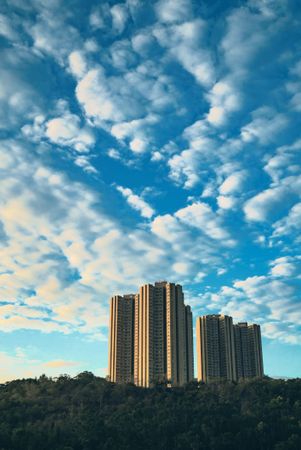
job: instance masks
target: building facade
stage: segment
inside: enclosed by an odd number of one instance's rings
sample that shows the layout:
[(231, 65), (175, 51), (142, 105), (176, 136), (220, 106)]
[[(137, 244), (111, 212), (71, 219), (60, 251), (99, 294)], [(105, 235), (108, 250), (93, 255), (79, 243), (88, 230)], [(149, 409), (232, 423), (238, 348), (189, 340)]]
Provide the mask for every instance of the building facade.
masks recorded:
[[(161, 382), (174, 386), (180, 386), (194, 379), (193, 356), (192, 314), (190, 307), (184, 304), (184, 295), (180, 285), (164, 281), (153, 284), (146, 284), (140, 287), (139, 294), (121, 297), (112, 297), (111, 303), (109, 366), (109, 377), (112, 382), (126, 382), (131, 381), (139, 386), (148, 387)], [(116, 298), (123, 305), (128, 300), (127, 307), (116, 308)], [(130, 362), (120, 361), (117, 356), (121, 358), (128, 357)], [(120, 313), (116, 319), (116, 313)]]
[(255, 377), (261, 377), (264, 375), (263, 366), (263, 360), (261, 338), (260, 326), (255, 324), (249, 325), (245, 322), (234, 325), (235, 346), (237, 373), (237, 380), (241, 379)]
[(241, 323), (233, 325), (231, 317), (223, 315), (205, 315), (207, 316), (198, 317), (196, 325), (197, 345), (198, 380), (206, 382), (222, 380), (237, 381), (247, 378), (260, 377), (264, 376), (263, 367), (263, 361), (261, 339), (260, 326), (255, 324), (249, 325), (246, 323)]
[(207, 316), (198, 317), (196, 325), (197, 343), (198, 380), (206, 382), (215, 381), (222, 379), (236, 381), (236, 368), (233, 325), (231, 317), (224, 315), (205, 315)]
[(110, 381), (118, 383), (127, 383), (133, 381), (134, 367), (134, 305), (135, 295), (129, 294), (130, 295), (118, 296), (114, 296), (111, 298), (110, 309), (110, 327), (109, 350), (109, 375)]

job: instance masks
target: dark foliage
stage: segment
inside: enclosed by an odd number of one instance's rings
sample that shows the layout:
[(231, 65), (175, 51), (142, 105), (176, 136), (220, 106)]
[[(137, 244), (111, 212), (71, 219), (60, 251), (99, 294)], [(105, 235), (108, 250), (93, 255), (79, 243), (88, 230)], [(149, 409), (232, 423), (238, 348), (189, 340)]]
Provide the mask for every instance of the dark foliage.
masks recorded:
[(38, 379), (17, 380), (0, 386), (0, 450), (123, 450), (154, 449), (175, 450), (180, 449), (202, 450), (286, 450), (301, 449), (301, 380), (254, 380), (246, 383), (236, 384), (228, 383), (207, 385), (192, 383), (183, 388), (167, 388), (160, 386), (150, 389), (138, 388), (132, 385), (115, 385), (86, 371), (74, 378), (62, 376), (54, 380), (43, 376)]

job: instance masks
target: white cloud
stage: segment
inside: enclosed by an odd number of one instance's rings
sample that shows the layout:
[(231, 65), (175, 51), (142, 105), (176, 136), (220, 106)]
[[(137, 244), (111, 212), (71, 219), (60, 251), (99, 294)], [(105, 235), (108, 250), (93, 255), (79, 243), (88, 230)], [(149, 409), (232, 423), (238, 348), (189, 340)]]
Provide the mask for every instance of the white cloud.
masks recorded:
[(217, 198), (217, 202), (219, 207), (223, 209), (229, 209), (233, 208), (236, 202), (236, 199), (232, 197), (219, 195)]
[(147, 147), (147, 143), (141, 139), (137, 138), (134, 138), (130, 143), (130, 149), (135, 153), (141, 153), (145, 152), (145, 151)]
[(274, 231), (273, 235), (277, 237), (278, 236), (284, 235), (292, 233), (292, 234), (297, 232), (299, 237), (299, 231), (301, 228), (301, 202), (299, 202), (294, 205), (290, 210), (287, 216), (284, 218), (276, 222), (273, 226), (275, 231)]
[(271, 215), (278, 212), (285, 206), (287, 206), (286, 200), (290, 197), (290, 190), (285, 186), (279, 186), (274, 188), (270, 188), (258, 194), (247, 201), (244, 206), (244, 211), (247, 219), (251, 221), (255, 221), (257, 222), (264, 221), (269, 219)]
[(1, 35), (9, 40), (13, 41), (17, 39), (18, 39), (18, 34), (14, 28), (12, 21), (8, 17), (3, 14), (0, 14), (0, 35)]
[(76, 48), (80, 48), (81, 44), (81, 39), (77, 29), (64, 21), (65, 17), (63, 11), (57, 16), (56, 11), (46, 10), (46, 7), (37, 17), (36, 23), (32, 26), (28, 26), (27, 32), (33, 37), (35, 49), (39, 51), (50, 55), (58, 61), (64, 67), (67, 56)]
[(281, 257), (276, 259), (276, 260), (271, 262), (272, 267), (270, 271), (270, 274), (275, 277), (289, 277), (293, 275), (296, 271), (296, 267), (294, 262), (294, 258), (285, 257)]
[(133, 36), (131, 43), (132, 41), (132, 46), (134, 50), (142, 56), (146, 56), (148, 52), (153, 46), (155, 44), (155, 40), (153, 36), (145, 32), (141, 32)]
[(111, 46), (110, 49), (111, 63), (113, 66), (121, 71), (125, 72), (125, 78), (128, 74), (128, 71), (132, 68), (137, 65), (137, 55), (133, 51), (131, 44), (129, 40), (124, 39), (124, 40), (115, 41)]
[(219, 126), (224, 124), (227, 120), (230, 113), (239, 110), (240, 106), (240, 99), (239, 94), (235, 88), (232, 85), (231, 80), (221, 80), (216, 83), (208, 94), (207, 97), (210, 104), (210, 109), (207, 115), (207, 119), (209, 123), (215, 126)]
[(89, 157), (85, 155), (80, 155), (75, 158), (74, 163), (78, 166), (82, 168), (85, 172), (92, 174), (97, 174), (98, 172), (96, 168), (92, 165)]
[(219, 191), (221, 195), (227, 195), (235, 193), (240, 191), (242, 187), (243, 182), (247, 174), (243, 171), (239, 172), (236, 172), (228, 176), (219, 187)]
[(230, 240), (230, 236), (226, 229), (222, 227), (221, 223), (219, 218), (214, 214), (209, 205), (201, 202), (197, 202), (188, 206), (177, 211), (174, 216), (184, 223), (189, 226), (198, 228), (207, 235), (213, 239), (220, 240), (222, 241), (224, 245), (233, 245), (234, 241)]
[(278, 183), (289, 174), (290, 175), (296, 175), (300, 173), (301, 169), (300, 155), (301, 147), (301, 140), (299, 139), (291, 145), (286, 145), (279, 147), (276, 151), (267, 161), (264, 169), (269, 175), (275, 183)]
[(112, 158), (117, 160), (121, 159), (121, 157), (120, 153), (117, 149), (113, 148), (110, 148), (107, 152), (108, 156)]
[(110, 97), (110, 92), (106, 84), (106, 82), (102, 68), (100, 68), (90, 70), (78, 84), (76, 90), (76, 94), (79, 101), (83, 106), (88, 116), (99, 118), (101, 120), (115, 120), (120, 121), (124, 118), (122, 113), (114, 103)]
[(102, 126), (103, 121), (116, 122), (122, 122), (125, 120), (136, 118), (144, 114), (145, 108), (143, 103), (136, 98), (136, 95), (127, 90), (127, 86), (121, 78), (106, 78), (103, 68), (99, 66), (88, 71), (85, 76), (81, 79), (76, 88), (76, 95), (78, 100), (82, 105), (88, 117), (92, 118)]
[(158, 26), (153, 29), (153, 33), (160, 45), (168, 50), (170, 56), (179, 62), (183, 67), (187, 71), (193, 75), (199, 84), (207, 88), (213, 85), (215, 78), (215, 72), (210, 52), (203, 45), (202, 39), (205, 27), (205, 23), (200, 19), (185, 22), (178, 25), (173, 25), (166, 27)]
[(183, 275), (189, 275), (190, 270), (190, 266), (189, 263), (181, 262), (177, 262), (173, 264), (173, 269), (175, 272), (177, 274), (182, 276)]
[(128, 19), (128, 12), (127, 8), (125, 4), (115, 4), (111, 9), (112, 18), (113, 28), (117, 33), (122, 33), (125, 27), (126, 23)]
[(241, 133), (241, 137), (244, 142), (249, 143), (257, 140), (260, 144), (265, 145), (272, 142), (276, 141), (279, 134), (288, 124), (288, 119), (284, 114), (278, 113), (271, 108), (265, 107), (261, 107), (252, 113), (253, 120), (248, 124), (242, 127)]
[(185, 129), (182, 136), (188, 141), (189, 147), (178, 154), (173, 155), (168, 161), (168, 165), (170, 169), (169, 177), (179, 184), (184, 183), (184, 188), (189, 189), (195, 186), (200, 180), (203, 171), (206, 171), (211, 160), (216, 160), (215, 153), (218, 147), (218, 143), (210, 137), (210, 130), (208, 124), (203, 120), (198, 120), (190, 126)]
[(133, 193), (132, 189), (121, 187), (123, 186), (116, 186), (117, 190), (125, 197), (129, 205), (134, 209), (140, 212), (141, 216), (149, 219), (153, 216), (155, 212), (153, 208), (145, 202), (145, 200), (137, 195)]
[(46, 124), (46, 130), (45, 134), (52, 142), (64, 146), (68, 146), (74, 148), (76, 151), (81, 152), (89, 151), (90, 148), (94, 146), (95, 140), (94, 136), (91, 130), (87, 127), (81, 127), (79, 117), (73, 114), (66, 113), (61, 117), (56, 118), (49, 120)]
[(81, 51), (73, 51), (73, 52), (69, 54), (68, 59), (71, 72), (75, 77), (79, 78), (83, 77), (87, 70), (87, 64), (84, 53)]
[(156, 151), (154, 152), (153, 153), (151, 158), (151, 162), (152, 161), (156, 162), (164, 160), (164, 157), (160, 152)]
[(89, 17), (89, 22), (91, 26), (94, 30), (102, 29), (105, 28), (105, 23), (104, 19), (100, 10), (94, 9), (96, 10), (92, 11)]
[(231, 315), (235, 320), (253, 322), (261, 324), (262, 330), (262, 335), (271, 339), (276, 339), (288, 343), (301, 343), (299, 326), (301, 318), (299, 304), (299, 289), (297, 284), (291, 284), (287, 277), (293, 277), (293, 271), (286, 268), (286, 270), (281, 270), (280, 265), (284, 264), (291, 259), (284, 257), (271, 262), (272, 269), (278, 266), (280, 270), (274, 274), (249, 277), (243, 280), (238, 280), (231, 286), (224, 286), (216, 293), (207, 292), (204, 297), (204, 300), (207, 304), (208, 310)]
[(241, 76), (242, 74), (251, 62), (267, 40), (269, 35), (269, 29), (262, 16), (253, 12), (246, 7), (234, 9), (228, 16), (226, 20), (227, 20), (228, 29), (226, 34), (221, 43), (221, 47), (224, 52), (224, 57), (230, 69), (236, 72), (236, 77)]
[(45, 137), (55, 144), (65, 147), (69, 147), (79, 152), (88, 152), (95, 143), (95, 138), (91, 127), (84, 125), (82, 127), (80, 117), (70, 112), (67, 102), (63, 100), (58, 100), (54, 109), (53, 114), (57, 116), (47, 120), (45, 116), (41, 115), (37, 115), (35, 116), (32, 124), (27, 124), (22, 127), (23, 134), (35, 142), (39, 142)]
[(161, 0), (156, 3), (155, 8), (158, 18), (161, 22), (166, 23), (177, 23), (182, 22), (190, 18), (192, 13), (192, 8), (190, 0)]

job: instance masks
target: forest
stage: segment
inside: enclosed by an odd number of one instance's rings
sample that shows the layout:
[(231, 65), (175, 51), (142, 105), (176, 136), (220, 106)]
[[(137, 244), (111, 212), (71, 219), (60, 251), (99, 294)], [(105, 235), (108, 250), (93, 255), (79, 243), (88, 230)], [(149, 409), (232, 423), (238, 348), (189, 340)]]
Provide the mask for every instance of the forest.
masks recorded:
[(219, 383), (205, 384), (194, 382), (180, 388), (168, 388), (161, 384), (149, 389), (139, 388), (131, 384), (117, 385), (95, 376), (89, 372), (84, 372), (73, 378), (66, 375), (53, 379), (44, 375), (38, 378), (17, 380), (0, 385), (0, 450), (139, 450), (157, 449), (210, 450), (301, 450), (301, 379), (286, 380), (278, 380), (267, 378), (240, 383)]

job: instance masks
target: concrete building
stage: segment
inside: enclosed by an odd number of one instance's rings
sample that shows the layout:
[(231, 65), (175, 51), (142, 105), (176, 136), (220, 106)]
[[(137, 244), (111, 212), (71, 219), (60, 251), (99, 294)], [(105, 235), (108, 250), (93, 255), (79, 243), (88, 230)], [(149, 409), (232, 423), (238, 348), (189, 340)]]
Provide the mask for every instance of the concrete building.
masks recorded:
[(130, 295), (118, 296), (114, 296), (111, 298), (110, 309), (110, 327), (109, 350), (109, 377), (110, 381), (118, 383), (124, 383), (133, 382), (134, 370), (134, 309), (135, 295), (129, 294)]
[(240, 379), (256, 377), (261, 377), (264, 375), (263, 366), (263, 361), (260, 326), (255, 324), (249, 325), (245, 322), (234, 325), (235, 349), (236, 357), (237, 377), (238, 381)]
[(222, 315), (205, 315), (207, 316), (198, 317), (196, 325), (197, 343), (198, 380), (206, 382), (212, 381), (225, 380), (235, 381), (246, 378), (257, 377), (263, 377), (263, 362), (261, 341), (260, 326), (255, 324), (249, 325), (246, 323), (241, 323), (233, 325), (231, 317)]
[[(125, 374), (118, 377), (114, 375), (115, 365), (110, 362), (109, 375), (111, 381), (122, 382), (126, 379), (131, 379), (138, 386), (148, 387), (160, 382), (165, 382), (173, 386), (180, 386), (194, 379), (193, 360), (192, 314), (189, 306), (185, 306), (182, 286), (164, 281), (153, 284), (146, 284), (140, 287), (139, 294), (129, 296), (132, 307), (131, 313), (123, 309), (125, 322), (124, 327), (116, 328), (114, 318), (115, 310), (112, 306), (115, 301), (116, 297), (111, 298), (111, 323), (109, 360), (114, 362), (114, 352), (118, 353), (118, 337), (114, 339), (114, 325), (117, 330), (117, 335), (123, 331), (128, 333), (127, 344), (131, 341), (132, 353), (128, 347), (124, 348), (124, 335), (123, 337), (119, 354), (127, 355), (131, 363), (131, 373), (126, 371), (127, 363), (119, 364)], [(114, 346), (115, 341), (117, 342), (117, 350)]]
[(197, 352), (198, 374), (198, 380), (206, 382), (215, 381), (222, 379), (227, 380), (236, 380), (236, 367), (234, 341), (234, 334), (232, 318), (224, 315), (207, 315), (197, 318), (196, 328), (197, 340)]
[(187, 381), (191, 381), (194, 380), (194, 366), (193, 343), (193, 320), (191, 308), (189, 305), (186, 305), (185, 308), (186, 331), (186, 354), (187, 376)]

